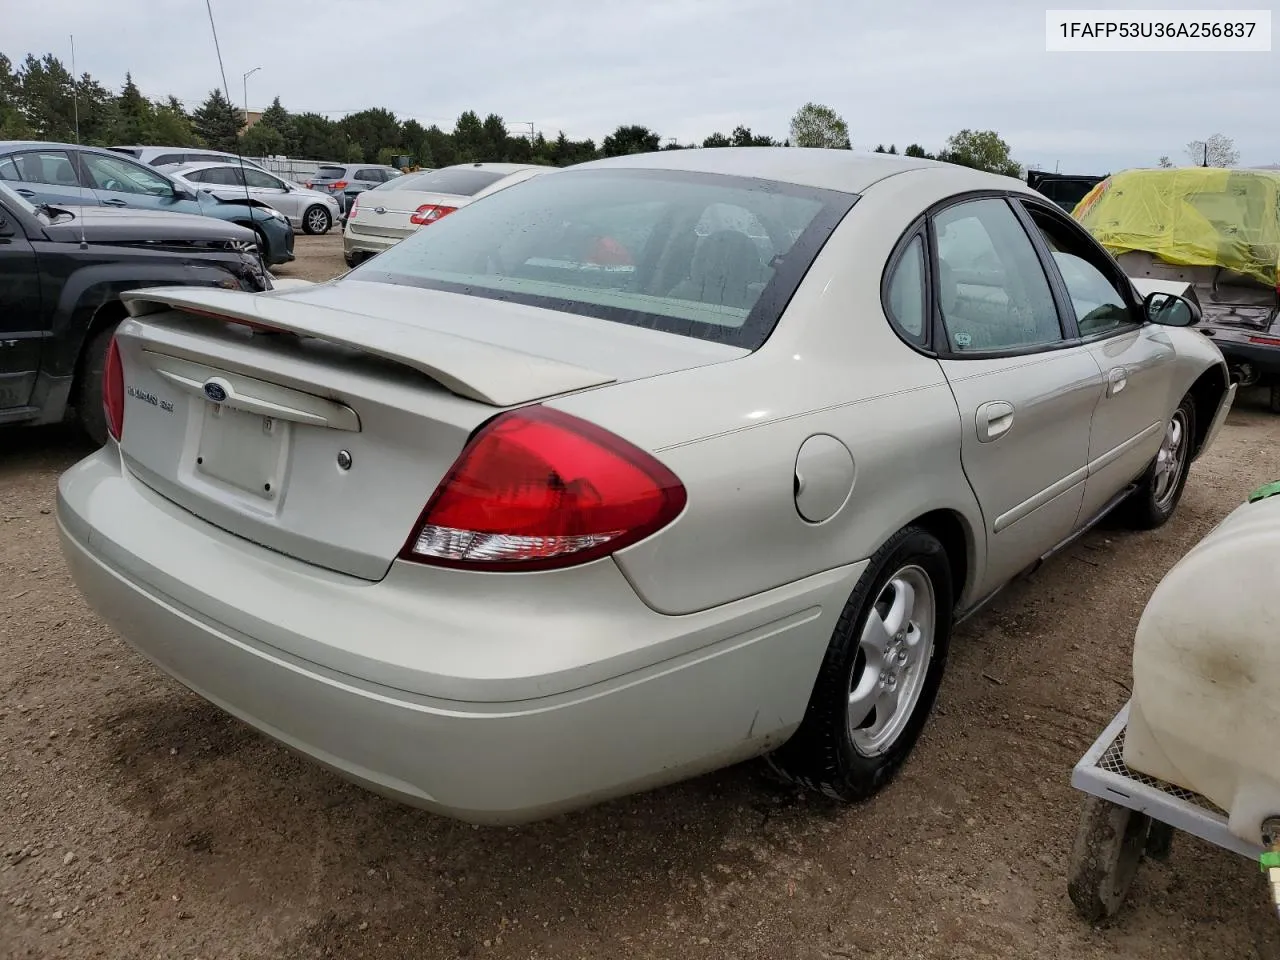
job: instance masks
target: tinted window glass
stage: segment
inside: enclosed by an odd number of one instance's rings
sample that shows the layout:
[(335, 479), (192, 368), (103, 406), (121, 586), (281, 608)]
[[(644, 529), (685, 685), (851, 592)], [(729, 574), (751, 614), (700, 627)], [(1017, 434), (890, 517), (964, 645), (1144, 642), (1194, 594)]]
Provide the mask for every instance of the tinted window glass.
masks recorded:
[(17, 181), (21, 179), (19, 175), (16, 163), (12, 157), (0, 157), (0, 179), (12, 181)]
[(79, 182), (69, 156), (65, 151), (35, 151), (19, 154), (14, 157), (21, 179), (27, 182), (79, 187)]
[(193, 171), (186, 171), (178, 170), (174, 174), (190, 181), (199, 183), (208, 182), (208, 176), (211, 171), (198, 169)]
[(1061, 327), (1049, 284), (1031, 241), (1009, 205), (1001, 199), (984, 199), (957, 204), (938, 214), (934, 222), (937, 239), (939, 267), (938, 285), (940, 304), (952, 351), (996, 351), (1050, 344), (1062, 340)]
[[(169, 154), (163, 154), (156, 157), (151, 161), (151, 165), (156, 166), (185, 163), (188, 159), (186, 155), (178, 153), (171, 153)], [(189, 158), (193, 160), (198, 158)]]
[[(357, 268), (351, 275), (360, 280), (411, 285), (525, 303), (754, 349), (764, 341), (830, 231), (857, 198), (852, 195), (739, 178), (662, 171), (594, 170), (531, 178), (518, 189), (500, 191), (431, 225)], [(750, 234), (727, 225), (700, 236), (699, 229), (710, 209), (719, 205), (737, 208), (759, 227), (776, 255), (767, 260)]]
[(155, 196), (171, 196), (173, 191), (168, 181), (155, 172), (142, 165), (113, 156), (85, 153), (81, 157), (91, 187), (106, 191)]
[(1122, 293), (1108, 274), (1112, 272), (1098, 252), (1054, 220), (1033, 209), (1031, 214), (1041, 231), (1067, 288), (1082, 337), (1089, 337), (1131, 325), (1137, 322)]
[(911, 241), (895, 267), (888, 286), (889, 309), (893, 319), (902, 332), (915, 342), (922, 342), (924, 338), (926, 311), (926, 299), (924, 247), (922, 238), (917, 234)]
[(248, 186), (256, 188), (277, 189), (283, 189), (283, 184), (276, 178), (264, 172), (246, 167), (243, 172), (245, 182)]
[(345, 168), (337, 166), (320, 166), (317, 171), (313, 179), (324, 180), (339, 180), (345, 178)]
[(444, 169), (405, 175), (388, 182), (395, 185), (386, 188), (467, 196), (471, 196), (505, 176), (505, 174), (470, 168), (458, 168), (456, 169)]
[(353, 175), (353, 179), (372, 182), (379, 182), (383, 180), (382, 171), (375, 169), (358, 169)]

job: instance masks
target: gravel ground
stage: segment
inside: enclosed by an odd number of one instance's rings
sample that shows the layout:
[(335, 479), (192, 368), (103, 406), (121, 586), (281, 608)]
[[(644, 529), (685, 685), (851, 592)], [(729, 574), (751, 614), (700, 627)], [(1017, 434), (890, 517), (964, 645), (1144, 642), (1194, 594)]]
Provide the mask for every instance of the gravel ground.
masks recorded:
[[(772, 958), (1280, 958), (1280, 933), (1256, 866), (1181, 835), (1167, 864), (1145, 864), (1126, 912), (1113, 924), (1094, 928), (1077, 919), (1065, 894), (1065, 874), (1080, 798), (1068, 785), (1072, 765), (1127, 697), (1131, 638), (1143, 604), (1166, 569), (1256, 485), (1280, 476), (1280, 420), (1244, 397), (1211, 454), (1195, 467), (1176, 520), (1155, 534), (1097, 530), (959, 631), (936, 715), (900, 778), (877, 799), (853, 809), (778, 789), (752, 764), (523, 829), (475, 829), (397, 805), (348, 785), (224, 716), (160, 674), (121, 644), (80, 600), (61, 563), (52, 512), (56, 476), (90, 450), (70, 428), (12, 431), (0, 435), (0, 956), (186, 958)], [(299, 260), (278, 273), (320, 280), (341, 270), (339, 238), (299, 238)]]

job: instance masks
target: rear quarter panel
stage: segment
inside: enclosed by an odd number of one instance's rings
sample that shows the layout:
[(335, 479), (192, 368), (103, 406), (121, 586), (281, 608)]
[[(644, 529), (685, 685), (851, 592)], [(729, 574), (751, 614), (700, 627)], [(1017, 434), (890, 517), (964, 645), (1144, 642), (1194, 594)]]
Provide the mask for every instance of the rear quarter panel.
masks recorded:
[[(896, 241), (920, 209), (954, 189), (948, 178), (929, 170), (898, 175), (869, 189), (824, 247), (768, 342), (755, 353), (738, 360), (586, 392), (557, 400), (553, 405), (597, 422), (655, 454), (682, 479), (688, 492), (687, 510), (668, 529), (617, 554), (616, 560), (645, 601), (662, 613), (685, 614), (741, 598), (869, 556), (902, 526), (933, 510), (953, 510), (969, 533), (965, 559), (972, 583), (985, 562), (984, 524), (960, 463), (960, 417), (939, 363), (914, 351), (898, 338), (884, 316), (880, 295), (883, 266)], [(832, 518), (815, 525), (798, 515), (794, 491), (796, 458), (803, 441), (819, 433), (834, 436), (851, 452), (855, 467), (852, 493)]]

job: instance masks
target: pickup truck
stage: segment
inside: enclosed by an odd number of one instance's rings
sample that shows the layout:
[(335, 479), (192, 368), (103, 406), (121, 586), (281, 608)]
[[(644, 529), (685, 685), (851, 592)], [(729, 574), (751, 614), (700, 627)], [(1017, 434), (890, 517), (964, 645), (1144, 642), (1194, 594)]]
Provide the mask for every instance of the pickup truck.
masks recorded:
[(251, 229), (211, 217), (161, 212), (73, 206), (33, 205), (0, 182), (0, 425), (58, 423), (72, 410), (92, 440), (102, 444), (108, 435), (101, 399), (101, 383), (107, 350), (115, 327), (127, 314), (119, 298), (122, 292), (140, 287), (182, 285), (261, 291), (273, 288)]

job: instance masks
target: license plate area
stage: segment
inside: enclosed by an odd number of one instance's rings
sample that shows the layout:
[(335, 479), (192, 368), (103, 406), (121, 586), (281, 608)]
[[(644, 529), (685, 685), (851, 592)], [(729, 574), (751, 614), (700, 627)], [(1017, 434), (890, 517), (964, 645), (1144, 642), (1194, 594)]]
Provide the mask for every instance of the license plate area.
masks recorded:
[(290, 423), (285, 421), (237, 410), (219, 403), (205, 402), (195, 465), (197, 473), (264, 501), (274, 501), (281, 495), (285, 469), (285, 454)]

